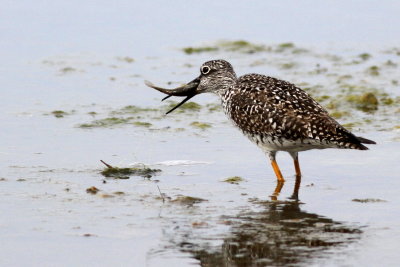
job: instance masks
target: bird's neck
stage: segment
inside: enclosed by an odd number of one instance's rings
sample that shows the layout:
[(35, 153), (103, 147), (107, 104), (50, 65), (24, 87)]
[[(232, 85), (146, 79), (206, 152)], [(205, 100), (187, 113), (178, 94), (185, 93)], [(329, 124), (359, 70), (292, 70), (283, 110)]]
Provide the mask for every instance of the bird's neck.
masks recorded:
[(218, 95), (221, 101), (221, 104), (224, 111), (229, 118), (230, 116), (231, 102), (232, 98), (235, 93), (235, 83), (234, 83), (229, 86), (225, 88), (222, 90), (217, 91), (217, 95)]
[(223, 78), (223, 81), (219, 83), (218, 87), (217, 85), (217, 90), (214, 91), (220, 98), (223, 101), (227, 101), (230, 97), (230, 95), (235, 87), (237, 83), (237, 81), (236, 76), (232, 77), (229, 77)]

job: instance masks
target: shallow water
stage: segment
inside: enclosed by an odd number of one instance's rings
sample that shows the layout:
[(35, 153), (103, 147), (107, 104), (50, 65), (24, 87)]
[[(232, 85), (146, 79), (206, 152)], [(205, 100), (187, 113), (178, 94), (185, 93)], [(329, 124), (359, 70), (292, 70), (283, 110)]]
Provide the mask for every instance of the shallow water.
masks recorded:
[[(294, 19), (268, 30), (268, 38), (256, 35), (264, 23), (271, 23), (287, 10), (287, 2), (272, 4), (259, 3), (262, 8), (237, 6), (230, 9), (233, 14), (261, 12), (263, 8), (276, 8), (271, 16), (238, 23), (236, 31), (225, 24), (212, 32), (206, 29), (224, 19), (217, 15), (227, 7), (216, 3), (212, 10), (200, 4), (197, 13), (185, 4), (153, 9), (158, 3), (121, 2), (116, 6), (83, 4), (74, 1), (57, 6), (35, 1), (35, 7), (12, 3), (5, 4), (4, 21), (0, 23), (6, 37), (1, 42), (2, 63), (0, 120), (3, 125), (0, 135), (0, 238), (0, 265), (65, 266), (77, 265), (178, 266), (196, 265), (207, 266), (310, 266), (397, 265), (400, 241), (399, 188), (400, 129), (399, 120), (399, 70), (398, 29), (385, 26), (399, 24), (398, 4), (390, 1), (378, 5), (353, 2), (351, 7), (364, 7), (357, 20), (341, 13), (341, 1), (330, 12), (313, 0), (289, 13), (298, 19), (311, 12), (319, 15), (309, 21), (297, 20), (303, 30), (292, 35), (286, 30), (294, 27)], [(338, 120), (357, 134), (374, 140), (379, 144), (366, 151), (325, 150), (300, 153), (303, 176), (298, 202), (290, 199), (295, 181), (291, 158), (284, 153), (278, 154), (278, 161), (287, 180), (277, 201), (270, 200), (276, 184), (273, 172), (262, 152), (234, 129), (216, 106), (218, 99), (210, 95), (202, 95), (192, 99), (201, 106), (164, 115), (171, 103), (160, 103), (162, 95), (142, 84), (145, 78), (159, 85), (172, 87), (193, 80), (202, 61), (222, 57), (230, 61), (239, 75), (252, 72), (262, 73), (292, 81), (305, 88), (332, 112), (344, 112)], [(163, 171), (150, 178), (132, 176), (128, 179), (108, 179), (99, 174), (104, 167), (100, 160), (119, 167), (146, 165)], [(247, 39), (267, 48), (249, 55), (245, 50), (228, 51), (219, 44), (221, 39)], [(364, 111), (348, 97), (367, 93), (374, 93), (379, 102), (377, 110)], [(199, 47), (218, 46), (218, 51), (187, 55), (181, 50), (185, 47)], [(244, 179), (235, 185), (223, 181), (233, 175)], [(171, 33), (190, 31), (199, 33), (175, 38)], [(286, 40), (294, 41), (294, 46), (280, 51)], [(94, 195), (85, 191), (93, 186), (101, 190)], [(193, 122), (207, 123), (208, 128), (196, 128)], [(180, 14), (180, 21), (175, 24), (175, 17), (164, 14)], [(201, 22), (203, 12), (208, 12), (208, 20)], [(330, 29), (330, 24), (341, 25), (338, 29)], [(314, 25), (312, 36), (307, 26)], [(384, 104), (388, 97), (395, 102)]]

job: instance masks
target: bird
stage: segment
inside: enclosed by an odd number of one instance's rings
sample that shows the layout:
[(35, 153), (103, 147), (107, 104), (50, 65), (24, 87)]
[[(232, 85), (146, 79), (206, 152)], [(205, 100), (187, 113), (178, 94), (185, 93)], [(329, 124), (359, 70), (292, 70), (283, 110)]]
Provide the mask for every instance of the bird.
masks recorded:
[(297, 180), (295, 186), (299, 187), (301, 175), (298, 152), (314, 149), (336, 148), (345, 149), (369, 150), (364, 144), (376, 144), (376, 142), (353, 134), (330, 116), (327, 110), (323, 107), (306, 92), (294, 84), (280, 79), (260, 74), (248, 74), (238, 77), (230, 63), (224, 59), (206, 61), (200, 68), (200, 75), (188, 84), (174, 89), (167, 89), (156, 86), (149, 81), (145, 81), (146, 85), (167, 95), (163, 100), (172, 96), (187, 97), (166, 114), (170, 113), (196, 95), (203, 93), (213, 93), (219, 96), (224, 113), (237, 128), (263, 151), (269, 159), (277, 180), (277, 185), (274, 194), (278, 195), (285, 181), (276, 159), (277, 152), (283, 151), (289, 153), (293, 160)]

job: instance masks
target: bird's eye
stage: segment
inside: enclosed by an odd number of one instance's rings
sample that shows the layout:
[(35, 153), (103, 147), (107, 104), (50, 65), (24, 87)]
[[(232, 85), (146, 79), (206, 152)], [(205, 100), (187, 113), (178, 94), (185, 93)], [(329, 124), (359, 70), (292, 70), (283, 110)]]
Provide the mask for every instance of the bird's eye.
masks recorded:
[(203, 66), (201, 69), (202, 74), (204, 74), (204, 75), (209, 73), (210, 71), (210, 67), (206, 66)]

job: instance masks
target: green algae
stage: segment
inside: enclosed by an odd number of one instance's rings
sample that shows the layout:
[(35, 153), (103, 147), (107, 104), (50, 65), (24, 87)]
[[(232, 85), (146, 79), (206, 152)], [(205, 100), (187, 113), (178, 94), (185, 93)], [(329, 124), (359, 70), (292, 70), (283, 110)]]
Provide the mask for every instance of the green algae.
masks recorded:
[(297, 64), (293, 62), (288, 62), (290, 63), (286, 63), (280, 64), (280, 68), (283, 69), (291, 69), (297, 66)]
[(222, 110), (222, 108), (220, 104), (214, 103), (210, 103), (206, 105), (206, 109), (207, 108), (209, 112), (220, 111)]
[(378, 76), (380, 75), (379, 68), (380, 67), (373, 65), (375, 66), (371, 66), (367, 69), (367, 73), (372, 76)]
[(380, 199), (372, 198), (367, 198), (365, 199), (352, 199), (353, 202), (366, 203), (379, 203), (386, 202), (388, 201)]
[(220, 41), (211, 46), (186, 47), (182, 48), (182, 51), (186, 54), (204, 53), (209, 52), (221, 51), (226, 52), (234, 52), (251, 54), (253, 53), (266, 51), (270, 51), (270, 48), (264, 45), (255, 44), (244, 40), (236, 40), (232, 41)]
[(201, 198), (189, 196), (180, 195), (175, 198), (176, 199), (171, 200), (171, 202), (180, 204), (184, 205), (188, 205), (190, 206), (194, 204), (200, 203), (206, 201), (208, 200), (206, 200)]
[(395, 102), (392, 98), (388, 97), (384, 97), (380, 99), (380, 103), (384, 105), (393, 105)]
[(244, 40), (224, 40), (222, 41), (218, 41), (211, 45), (193, 47), (193, 46), (181, 48), (183, 52), (188, 55), (200, 53), (219, 52), (232, 52), (246, 54), (250, 54), (264, 52), (271, 52), (280, 53), (289, 51), (293, 54), (301, 54), (309, 52), (307, 49), (295, 47), (294, 43), (288, 42), (279, 44), (275, 46), (269, 46), (262, 44), (258, 44), (254, 43)]
[(320, 95), (322, 96), (317, 96), (313, 98), (318, 102), (322, 102), (327, 100), (331, 98), (330, 96), (326, 95)]
[(218, 47), (210, 46), (206, 46), (202, 47), (188, 47), (182, 48), (182, 50), (184, 53), (189, 55), (198, 53), (211, 52), (219, 50), (219, 48)]
[(232, 184), (238, 184), (243, 181), (245, 180), (242, 177), (238, 176), (231, 176), (233, 177), (229, 177), (223, 180), (223, 182), (226, 182)]
[[(295, 47), (294, 43), (288, 42), (287, 43), (283, 43), (279, 44), (275, 47), (274, 52), (280, 53), (285, 52), (291, 50), (289, 51), (293, 51), (295, 48)], [(295, 52), (297, 53), (300, 51)]]
[(77, 70), (77, 69), (70, 67), (65, 67), (61, 69), (60, 68), (60, 72), (64, 74), (69, 73), (76, 72)]
[(385, 66), (390, 67), (396, 67), (399, 65), (395, 63), (391, 60), (387, 60), (384, 64)]
[(52, 115), (57, 118), (63, 118), (65, 116), (70, 114), (66, 112), (61, 110), (55, 110), (51, 112)]
[(212, 127), (211, 124), (207, 123), (197, 122), (199, 121), (195, 121), (191, 123), (190, 126), (204, 130)]
[(128, 63), (133, 63), (135, 60), (132, 58), (128, 56), (124, 56), (126, 57), (117, 57), (117, 60), (122, 61)]
[(292, 43), (290, 42), (286, 43), (282, 43), (278, 45), (278, 48), (284, 49), (293, 48), (296, 46)]
[(148, 122), (144, 122), (138, 121), (132, 123), (136, 126), (143, 127), (147, 127), (147, 128), (151, 126), (152, 126), (152, 124)]
[(129, 179), (130, 176), (140, 176), (146, 178), (150, 178), (155, 175), (159, 174), (162, 171), (159, 169), (152, 169), (146, 166), (144, 166), (140, 168), (123, 168), (108, 166), (100, 173), (104, 176), (108, 178), (123, 179)]
[[(91, 122), (78, 125), (79, 128), (105, 128), (117, 126), (122, 125), (130, 124), (136, 126), (149, 127), (153, 125), (149, 122), (138, 121), (138, 119), (142, 119), (142, 114), (148, 115), (150, 114), (154, 114), (159, 111), (159, 109), (153, 108), (141, 107), (133, 105), (129, 105), (109, 112), (110, 117), (105, 118), (101, 119), (95, 120)], [(95, 112), (90, 112), (87, 114), (94, 116), (98, 114)], [(129, 115), (137, 115), (135, 116), (127, 116)]]
[(372, 56), (368, 53), (361, 53), (363, 54), (359, 54), (358, 57), (359, 58), (363, 60), (364, 61), (365, 61), (371, 58)]
[(338, 77), (338, 82), (342, 82), (344, 80), (348, 80), (353, 78), (353, 76), (348, 74), (344, 74), (346, 75), (342, 75)]
[[(187, 111), (193, 111), (197, 112), (201, 110), (202, 106), (199, 104), (195, 102), (187, 102), (174, 111), (174, 112), (179, 113), (183, 113)], [(177, 105), (179, 104), (179, 102), (171, 101), (169, 101), (167, 106), (165, 108), (169, 110), (173, 108)]]
[(351, 130), (352, 129), (356, 126), (356, 123), (350, 122), (349, 123), (345, 123), (341, 125), (347, 129)]
[(155, 112), (159, 110), (154, 108), (141, 107), (133, 105), (127, 105), (129, 106), (125, 106), (117, 110), (115, 110), (110, 113), (111, 115), (122, 114), (135, 114), (149, 112)]
[(350, 113), (345, 111), (334, 111), (330, 113), (330, 116), (336, 119), (338, 119), (342, 118), (346, 116), (346, 117), (350, 115)]
[(269, 51), (270, 49), (264, 45), (254, 44), (244, 40), (237, 40), (235, 41), (222, 41), (218, 43), (219, 47), (226, 51), (236, 52), (252, 54), (258, 52)]
[(375, 94), (371, 93), (365, 93), (361, 95), (348, 95), (346, 98), (347, 101), (353, 104), (357, 108), (355, 109), (361, 110), (367, 112), (374, 111), (378, 109), (379, 102)]
[(95, 120), (90, 123), (86, 123), (78, 125), (79, 128), (104, 128), (111, 127), (119, 125), (131, 123), (132, 118), (131, 118), (111, 117), (110, 118), (106, 118), (98, 120)]
[(310, 51), (308, 50), (303, 48), (299, 48), (295, 47), (297, 48), (293, 48), (291, 52), (293, 54), (302, 54), (307, 53)]
[(200, 104), (193, 102), (190, 102), (183, 104), (180, 108), (184, 110), (193, 110), (198, 111), (200, 110), (202, 106)]

